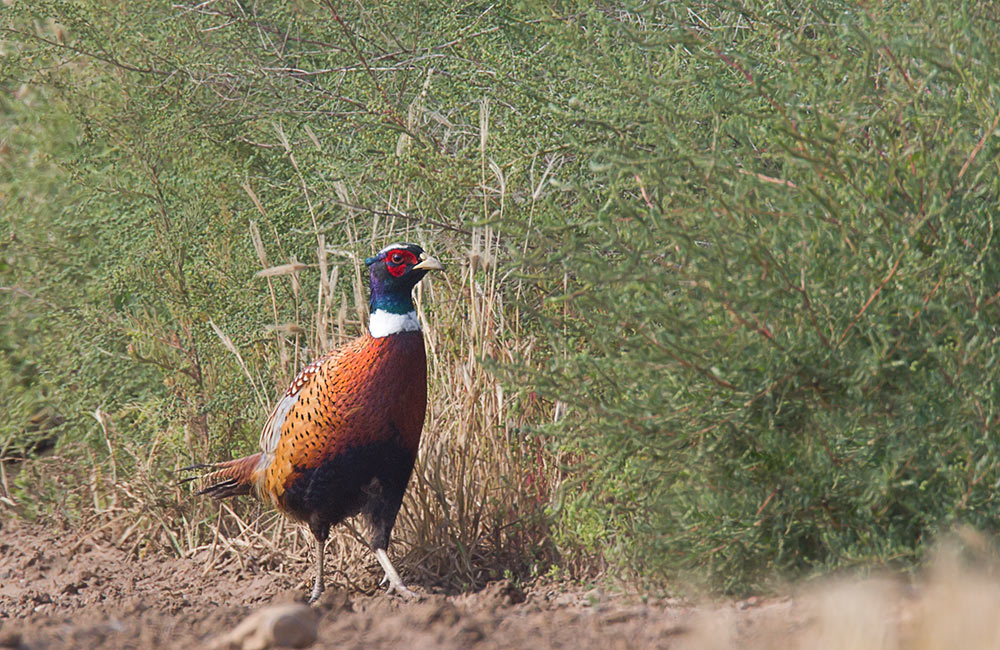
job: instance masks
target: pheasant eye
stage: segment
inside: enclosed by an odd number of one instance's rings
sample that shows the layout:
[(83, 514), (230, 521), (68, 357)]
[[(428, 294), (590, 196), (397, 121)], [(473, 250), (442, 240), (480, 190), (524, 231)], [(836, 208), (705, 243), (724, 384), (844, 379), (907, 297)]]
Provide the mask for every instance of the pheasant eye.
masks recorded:
[(399, 264), (402, 263), (403, 259), (402, 255), (398, 253), (394, 253), (391, 257), (391, 261), (395, 264)]

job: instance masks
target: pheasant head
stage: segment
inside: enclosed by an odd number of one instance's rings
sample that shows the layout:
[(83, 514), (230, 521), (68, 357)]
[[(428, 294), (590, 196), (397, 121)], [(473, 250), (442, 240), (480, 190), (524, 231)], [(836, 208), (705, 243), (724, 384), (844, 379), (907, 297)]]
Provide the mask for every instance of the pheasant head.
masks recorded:
[(443, 269), (443, 265), (416, 244), (403, 243), (386, 246), (374, 256), (365, 260), (370, 276), (370, 306), (369, 331), (373, 337), (378, 338), (406, 331), (418, 331), (420, 328), (412, 298), (412, 290), (428, 271)]

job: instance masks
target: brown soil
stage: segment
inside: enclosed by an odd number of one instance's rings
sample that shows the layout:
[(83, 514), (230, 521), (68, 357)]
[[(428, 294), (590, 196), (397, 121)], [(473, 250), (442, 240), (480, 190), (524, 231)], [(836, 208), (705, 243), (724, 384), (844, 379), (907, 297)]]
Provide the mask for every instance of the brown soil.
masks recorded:
[[(201, 648), (257, 609), (274, 602), (288, 602), (304, 596), (303, 580), (262, 569), (251, 559), (205, 569), (205, 558), (131, 557), (124, 550), (90, 540), (84, 535), (12, 520), (4, 522), (0, 534), (0, 647), (55, 648)], [(522, 590), (503, 580), (478, 592), (453, 595), (427, 594), (421, 602), (407, 602), (380, 592), (369, 594), (331, 585), (315, 608), (320, 613), (318, 647), (421, 648), (625, 648), (672, 647), (693, 632), (694, 609), (673, 601), (644, 604), (620, 597), (610, 597), (600, 592), (538, 586)], [(753, 636), (754, 620), (766, 611), (788, 611), (789, 601), (778, 601), (762, 607), (730, 608), (741, 613), (740, 635)]]
[[(356, 588), (330, 586), (315, 608), (319, 621), (316, 648), (457, 648), (500, 649), (571, 648), (575, 650), (618, 648), (957, 648), (997, 647), (1000, 637), (995, 608), (1000, 604), (1000, 583), (978, 576), (946, 571), (916, 591), (892, 580), (837, 583), (795, 598), (755, 599), (694, 607), (672, 599), (654, 602), (567, 587), (536, 585), (523, 590), (503, 580), (475, 593), (451, 595), (427, 593), (421, 602), (407, 602), (381, 592), (363, 593)], [(51, 648), (199, 648), (208, 646), (250, 614), (271, 603), (292, 601), (304, 596), (306, 577), (264, 570), (249, 549), (243, 562), (209, 566), (205, 558), (135, 557), (106, 543), (96, 543), (84, 535), (12, 520), (0, 527), (0, 647)]]

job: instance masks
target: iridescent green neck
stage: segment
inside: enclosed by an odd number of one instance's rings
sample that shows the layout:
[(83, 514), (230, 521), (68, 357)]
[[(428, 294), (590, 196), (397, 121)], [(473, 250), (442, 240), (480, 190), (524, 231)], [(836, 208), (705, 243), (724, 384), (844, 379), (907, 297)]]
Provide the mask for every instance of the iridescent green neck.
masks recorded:
[(401, 291), (379, 291), (373, 286), (370, 301), (370, 311), (373, 313), (380, 310), (381, 311), (394, 314), (405, 314), (415, 310), (411, 294), (412, 289), (408, 287)]
[(371, 278), (371, 288), (369, 330), (372, 336), (378, 338), (402, 332), (421, 330), (412, 299), (413, 284), (410, 280), (402, 281), (395, 278), (379, 279), (373, 271)]

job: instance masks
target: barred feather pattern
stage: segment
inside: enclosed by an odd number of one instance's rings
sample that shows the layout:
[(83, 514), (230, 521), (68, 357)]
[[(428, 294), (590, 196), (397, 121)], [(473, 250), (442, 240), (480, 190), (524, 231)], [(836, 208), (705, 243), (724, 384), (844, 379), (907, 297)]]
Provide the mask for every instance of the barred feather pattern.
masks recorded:
[(201, 477), (202, 481), (211, 484), (200, 490), (197, 494), (210, 496), (216, 499), (248, 494), (255, 488), (255, 471), (259, 467), (262, 454), (257, 453), (252, 455), (232, 460), (215, 463), (208, 466), (214, 470)]

